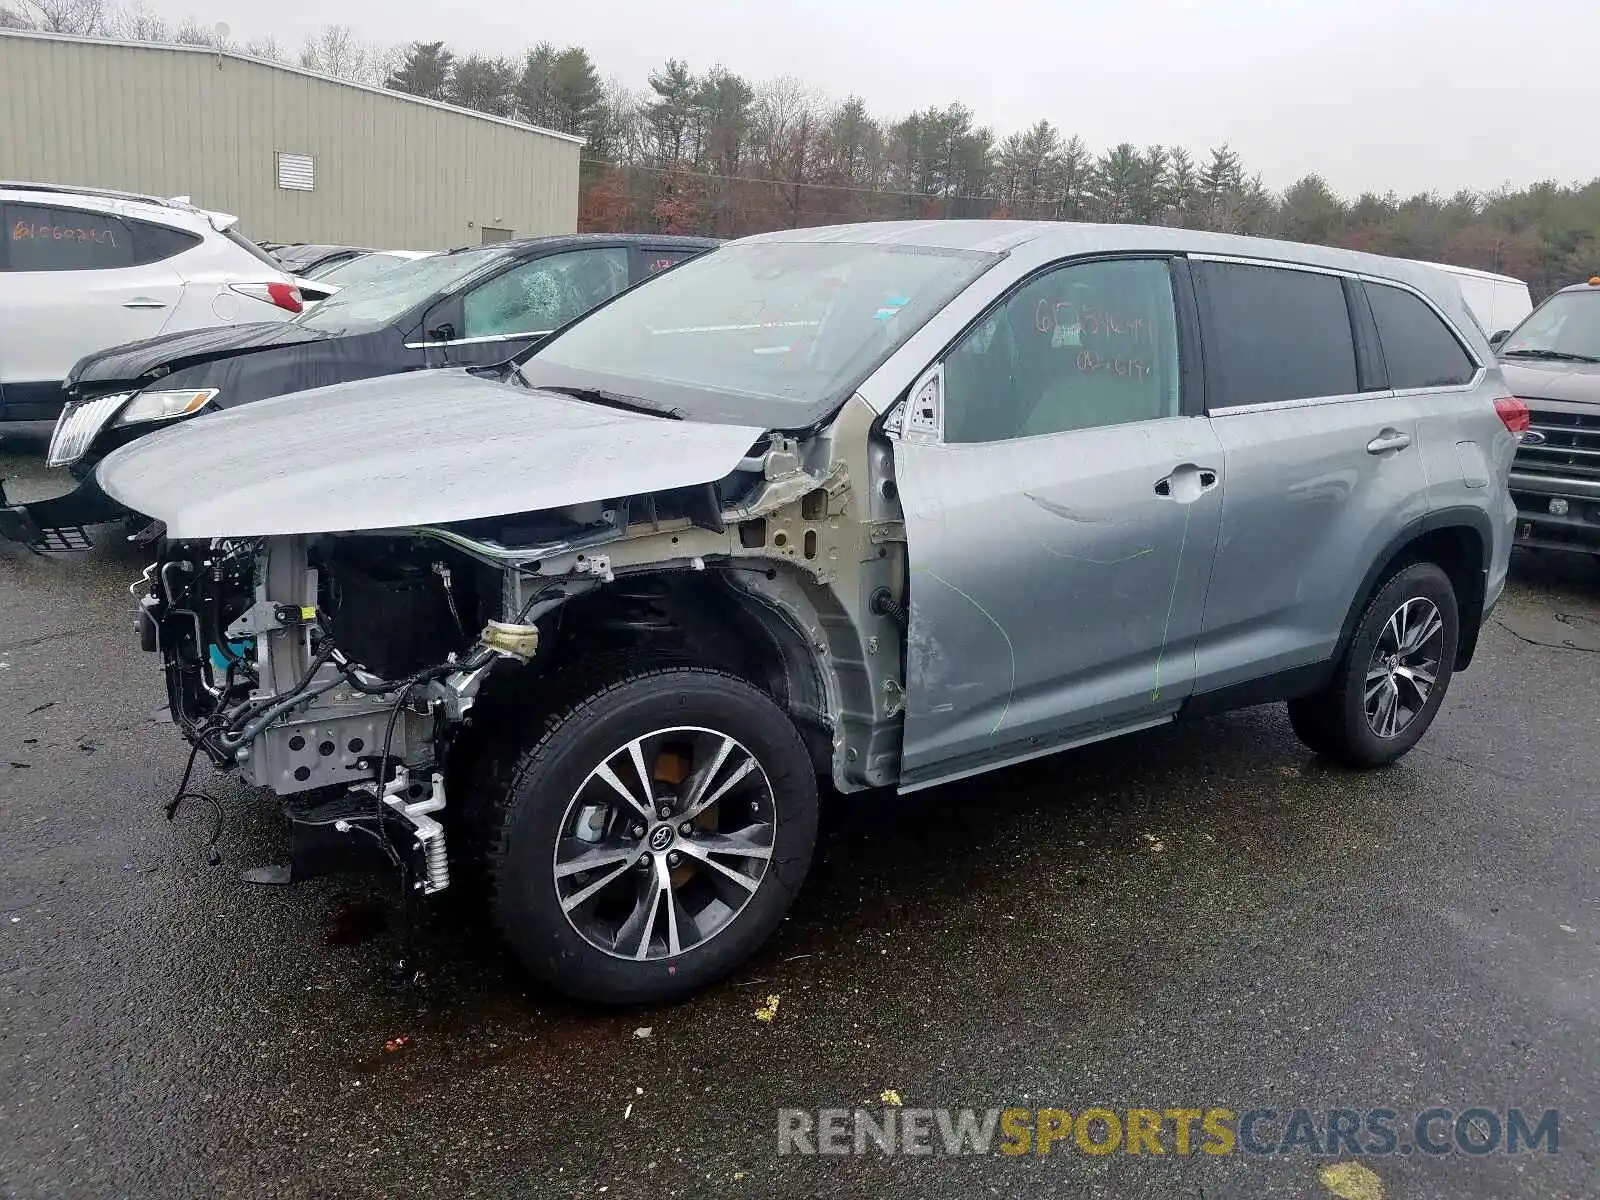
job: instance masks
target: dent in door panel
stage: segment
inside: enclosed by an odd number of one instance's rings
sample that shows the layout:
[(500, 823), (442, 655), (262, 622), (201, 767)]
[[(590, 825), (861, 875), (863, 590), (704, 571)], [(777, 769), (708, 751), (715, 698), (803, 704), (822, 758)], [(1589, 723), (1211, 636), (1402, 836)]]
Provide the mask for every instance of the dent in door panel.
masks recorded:
[(908, 635), (906, 769), (915, 773), (948, 758), (999, 750), (1020, 741), (1043, 746), (1061, 732), (1181, 700), (1193, 673), (1193, 643), (1221, 507), (1219, 486), (1186, 503), (1158, 497), (1153, 484), (1185, 460), (1221, 466), (1221, 453), (1204, 419), (1179, 418), (1140, 428), (1130, 425), (971, 447), (900, 444), (895, 455), (909, 532), (911, 628)]

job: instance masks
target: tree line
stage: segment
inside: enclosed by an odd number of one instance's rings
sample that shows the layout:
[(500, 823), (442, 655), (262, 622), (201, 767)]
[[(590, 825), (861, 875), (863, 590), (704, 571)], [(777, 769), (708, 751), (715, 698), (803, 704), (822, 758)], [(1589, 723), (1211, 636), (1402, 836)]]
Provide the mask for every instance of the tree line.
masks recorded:
[(361, 41), (345, 26), (330, 24), (291, 51), (269, 36), (240, 42), (191, 18), (172, 26), (141, 6), (121, 7), (113, 0), (0, 0), (0, 25), (222, 48), (583, 136), (580, 228), (737, 236), (775, 228), (859, 220), (966, 217), (1137, 222), (1286, 238), (1499, 271), (1527, 280), (1538, 296), (1600, 270), (1600, 178), (1581, 185), (1549, 181), (1486, 192), (1338, 195), (1315, 173), (1276, 193), (1225, 143), (1196, 155), (1181, 147), (1124, 143), (1098, 151), (1047, 119), (1002, 136), (959, 102), (884, 119), (857, 96), (834, 101), (794, 77), (754, 82), (718, 65), (701, 71), (670, 58), (638, 90), (603, 76), (585, 49), (541, 43), (514, 57), (455, 52), (444, 40), (393, 46)]

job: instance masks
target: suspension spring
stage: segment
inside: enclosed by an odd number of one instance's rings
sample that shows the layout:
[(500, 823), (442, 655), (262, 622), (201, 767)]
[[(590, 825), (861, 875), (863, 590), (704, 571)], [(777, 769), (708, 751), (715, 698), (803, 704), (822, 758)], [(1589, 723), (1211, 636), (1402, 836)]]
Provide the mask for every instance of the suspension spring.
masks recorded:
[(424, 890), (425, 894), (431, 894), (446, 889), (449, 885), (448, 857), (445, 832), (441, 829), (425, 842), (425, 866), (426, 876)]

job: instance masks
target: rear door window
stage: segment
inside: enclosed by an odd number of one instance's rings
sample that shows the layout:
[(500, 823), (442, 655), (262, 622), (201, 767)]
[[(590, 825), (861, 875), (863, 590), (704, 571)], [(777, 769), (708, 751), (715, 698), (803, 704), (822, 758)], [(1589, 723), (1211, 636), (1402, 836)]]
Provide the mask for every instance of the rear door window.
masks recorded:
[(85, 210), (37, 205), (9, 203), (0, 205), (4, 239), (4, 263), (10, 272), (35, 272), (114, 269), (134, 266), (133, 237), (127, 225), (113, 216)]
[(1398, 390), (1420, 388), (1462, 386), (1470, 382), (1478, 368), (1455, 336), (1432, 309), (1416, 295), (1397, 287), (1367, 283), (1364, 288), (1373, 313), (1391, 388)]
[(1358, 393), (1355, 343), (1343, 287), (1337, 276), (1287, 268), (1201, 261), (1194, 264), (1199, 295), (1208, 408), (1217, 409)]

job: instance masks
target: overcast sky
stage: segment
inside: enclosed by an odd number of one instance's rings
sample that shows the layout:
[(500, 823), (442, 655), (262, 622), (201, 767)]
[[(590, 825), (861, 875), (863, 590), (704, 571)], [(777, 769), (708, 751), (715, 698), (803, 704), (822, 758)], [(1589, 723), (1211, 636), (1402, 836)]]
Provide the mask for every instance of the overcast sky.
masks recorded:
[(245, 0), (147, 0), (162, 16), (229, 22), (236, 41), (271, 32), (291, 50), (323, 23), (347, 23), (362, 39), (387, 42), (444, 39), (459, 51), (511, 54), (541, 40), (584, 46), (602, 71), (638, 89), (667, 57), (683, 58), (697, 71), (719, 63), (752, 80), (795, 74), (835, 99), (858, 92), (880, 118), (960, 100), (1002, 136), (1043, 116), (1099, 151), (1120, 141), (1182, 145), (1196, 153), (1227, 140), (1274, 189), (1316, 170), (1339, 192), (1483, 189), (1550, 178), (1570, 182), (1600, 176), (1600, 70), (1591, 51), (1600, 44), (1600, 0), (1053, 0), (792, 0), (579, 0), (571, 3), (486, 0), (437, 7), (408, 0), (276, 0), (271, 9)]

